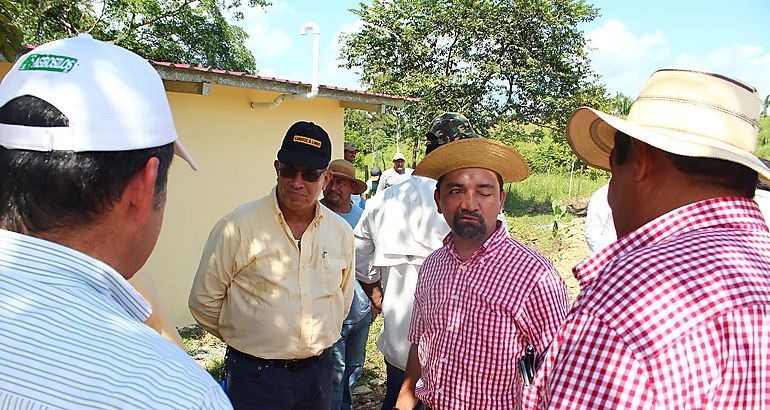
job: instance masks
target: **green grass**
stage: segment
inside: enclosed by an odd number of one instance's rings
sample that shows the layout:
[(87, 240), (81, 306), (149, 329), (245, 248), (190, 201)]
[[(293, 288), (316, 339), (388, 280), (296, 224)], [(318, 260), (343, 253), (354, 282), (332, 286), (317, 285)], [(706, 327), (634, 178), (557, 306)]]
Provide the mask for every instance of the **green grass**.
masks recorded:
[(608, 178), (602, 178), (592, 179), (585, 176), (580, 178), (579, 174), (573, 176), (570, 189), (570, 178), (568, 174), (538, 174), (531, 175), (523, 181), (506, 185), (507, 198), (504, 207), (504, 211), (506, 215), (514, 217), (548, 214), (552, 214), (551, 205), (552, 201), (563, 201), (571, 199), (589, 197), (597, 189), (607, 183)]
[(186, 350), (193, 358), (217, 380), (221, 378), (224, 366), (224, 359), (226, 347), (224, 343), (209, 333), (197, 326), (193, 325), (179, 329), (179, 332)]
[[(522, 182), (509, 184), (505, 186), (507, 198), (504, 207), (504, 212), (511, 236), (522, 243), (535, 249), (544, 254), (548, 254), (560, 245), (559, 229), (554, 235), (554, 222), (556, 218), (552, 209), (552, 202), (556, 201), (571, 211), (585, 206), (585, 200), (597, 189), (607, 183), (607, 178), (592, 179), (585, 176), (581, 178), (577, 175), (573, 177), (571, 189), (569, 175), (555, 174), (533, 174)], [(572, 214), (568, 213), (557, 220), (559, 228), (572, 221)]]
[(376, 342), (377, 338), (382, 328), (383, 322), (382, 315), (379, 315), (375, 321), (371, 325), (366, 346), (366, 356), (364, 368), (359, 377), (357, 385), (370, 384), (375, 380), (385, 381), (386, 375), (383, 354), (377, 349)]

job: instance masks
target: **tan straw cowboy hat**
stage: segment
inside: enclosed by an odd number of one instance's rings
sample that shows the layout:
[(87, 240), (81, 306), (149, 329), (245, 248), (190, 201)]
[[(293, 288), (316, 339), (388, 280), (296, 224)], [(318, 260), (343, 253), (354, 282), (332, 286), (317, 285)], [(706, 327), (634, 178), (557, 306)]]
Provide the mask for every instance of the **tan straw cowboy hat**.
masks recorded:
[(427, 134), (427, 147), (429, 152), (415, 168), (413, 175), (425, 176), (437, 179), (446, 174), (455, 170), (465, 168), (481, 168), (490, 170), (499, 174), (505, 183), (523, 181), (529, 174), (529, 168), (524, 158), (514, 149), (501, 142), (484, 138), (474, 131), (468, 119), (461, 114), (448, 112), (437, 117), (433, 120), (430, 130)]
[(609, 170), (609, 155), (614, 145), (614, 136), (617, 130), (666, 152), (684, 156), (722, 159), (743, 165), (758, 172), (760, 179), (770, 181), (770, 170), (754, 155), (757, 145), (760, 100), (756, 89), (747, 84), (718, 74), (678, 69), (663, 69), (655, 72), (644, 85), (626, 120), (586, 107), (578, 108), (572, 115), (567, 126), (568, 141), (576, 155), (592, 166)]
[(349, 161), (342, 159), (335, 159), (329, 163), (329, 168), (332, 172), (333, 176), (341, 177), (352, 181), (356, 184), (353, 193), (357, 195), (366, 191), (367, 186), (365, 182), (357, 178), (356, 177), (354, 165)]

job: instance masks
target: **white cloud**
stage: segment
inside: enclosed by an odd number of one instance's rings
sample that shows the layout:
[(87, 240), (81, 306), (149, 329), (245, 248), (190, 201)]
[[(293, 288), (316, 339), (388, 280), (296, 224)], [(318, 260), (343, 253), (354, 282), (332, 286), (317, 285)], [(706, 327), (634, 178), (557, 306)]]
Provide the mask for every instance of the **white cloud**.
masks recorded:
[(674, 60), (673, 65), (679, 67), (714, 72), (732, 77), (748, 83), (756, 87), (762, 99), (770, 93), (770, 50), (765, 50), (762, 46), (738, 44), (728, 46), (716, 49), (705, 55), (697, 55), (693, 53), (686, 53), (679, 56)]
[(363, 23), (360, 19), (354, 22), (342, 25), (332, 37), (329, 41), (326, 55), (321, 56), (321, 64), (319, 76), (321, 84), (357, 89), (362, 88), (358, 81), (358, 73), (348, 69), (339, 67), (340, 61), (339, 56), (342, 46), (342, 37), (346, 34), (351, 34), (360, 31), (363, 27)]
[(605, 85), (610, 93), (621, 92), (629, 96), (634, 97), (652, 72), (660, 68), (675, 67), (715, 72), (742, 80), (756, 87), (762, 98), (770, 92), (770, 51), (758, 45), (736, 44), (717, 48), (705, 53), (688, 52), (675, 54), (671, 50), (672, 46), (663, 31), (659, 29), (649, 33), (635, 34), (621, 21), (609, 19), (600, 27), (586, 33), (592, 67), (596, 73), (600, 74)]
[(670, 53), (670, 48), (665, 35), (660, 29), (639, 35), (631, 32), (623, 22), (613, 19), (608, 19), (602, 26), (586, 33), (591, 61), (594, 71), (601, 75), (604, 82), (610, 92), (620, 91), (630, 96), (635, 95), (641, 85), (655, 69), (664, 66), (664, 62)]
[(260, 68), (258, 71), (258, 75), (264, 77), (280, 77), (275, 69), (271, 68)]
[(284, 30), (276, 28), (271, 26), (271, 21), (275, 21), (286, 15), (291, 15), (296, 13), (286, 2), (277, 1), (267, 8), (251, 7), (242, 7), (241, 10), (244, 15), (244, 19), (235, 23), (243, 28), (248, 33), (249, 37), (245, 44), (247, 48), (251, 51), (257, 61), (257, 65), (261, 72), (261, 66), (260, 61), (264, 60), (268, 60), (285, 53), (291, 48), (293, 43), (292, 36)]

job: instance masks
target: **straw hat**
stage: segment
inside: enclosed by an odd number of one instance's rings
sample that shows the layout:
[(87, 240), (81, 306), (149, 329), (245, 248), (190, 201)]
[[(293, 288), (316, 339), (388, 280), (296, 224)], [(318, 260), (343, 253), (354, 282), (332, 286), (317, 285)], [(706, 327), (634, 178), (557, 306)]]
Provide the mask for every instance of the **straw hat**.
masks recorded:
[(367, 186), (365, 182), (355, 177), (355, 169), (352, 163), (343, 159), (337, 159), (329, 162), (329, 168), (332, 172), (333, 176), (342, 177), (355, 182), (355, 186), (353, 194), (360, 194), (366, 191)]
[(433, 120), (431, 130), (427, 133), (429, 152), (419, 163), (412, 175), (425, 176), (437, 179), (446, 174), (455, 170), (465, 168), (484, 168), (500, 174), (505, 183), (523, 181), (529, 174), (529, 168), (523, 157), (514, 149), (498, 141), (483, 138), (473, 130), (468, 119), (460, 113), (445, 113)]
[(614, 145), (614, 134), (619, 131), (659, 149), (682, 156), (722, 159), (743, 165), (758, 172), (761, 180), (770, 181), (770, 170), (754, 155), (757, 146), (758, 124), (760, 101), (756, 89), (742, 82), (718, 74), (676, 69), (662, 69), (653, 73), (640, 92), (626, 120), (586, 107), (578, 108), (572, 115), (567, 126), (568, 141), (576, 155), (592, 166), (609, 170), (609, 155)]

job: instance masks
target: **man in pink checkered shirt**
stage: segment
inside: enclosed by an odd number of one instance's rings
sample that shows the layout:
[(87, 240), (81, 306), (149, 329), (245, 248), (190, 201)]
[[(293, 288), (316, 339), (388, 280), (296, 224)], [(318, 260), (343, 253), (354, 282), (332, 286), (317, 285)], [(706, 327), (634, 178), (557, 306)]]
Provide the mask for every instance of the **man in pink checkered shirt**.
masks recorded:
[(532, 346), (533, 352), (542, 352), (549, 344), (566, 314), (568, 301), (565, 285), (559, 274), (543, 256), (513, 240), (497, 217), (505, 200), (504, 182), (520, 181), (528, 176), (529, 169), (523, 158), (514, 150), (499, 142), (480, 138), (472, 129), (469, 121), (461, 114), (447, 113), (435, 119), (428, 135), (430, 153), (420, 163), (413, 174), (438, 179), (434, 199), (452, 231), (444, 240), (444, 246), (427, 257), (421, 268), (416, 290), (409, 337), (411, 347), (404, 380), (397, 405), (397, 409), (413, 409), (419, 398), (429, 409), (510, 409), (519, 407), (523, 386), (518, 359), (526, 356), (527, 347)]
[(571, 116), (567, 131), (572, 150), (587, 163), (613, 172), (608, 195), (619, 240), (573, 268), (582, 291), (548, 352), (534, 382), (540, 386), (527, 404), (552, 409), (628, 408), (715, 409), (770, 408), (770, 234), (756, 203), (752, 199), (757, 178), (770, 180), (770, 171), (754, 154), (757, 142), (759, 99), (755, 88), (722, 75), (665, 68), (654, 73), (643, 87), (626, 121), (589, 108), (580, 108)]

